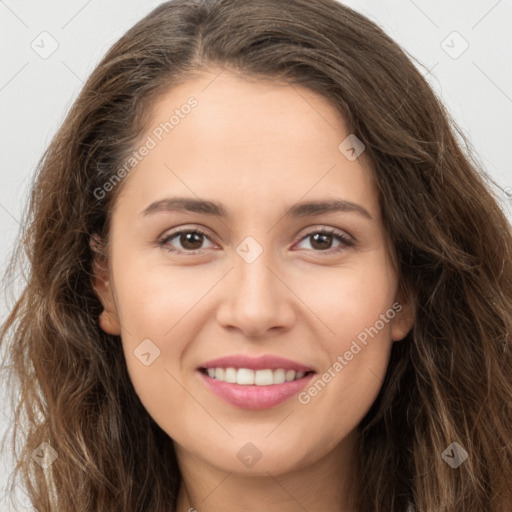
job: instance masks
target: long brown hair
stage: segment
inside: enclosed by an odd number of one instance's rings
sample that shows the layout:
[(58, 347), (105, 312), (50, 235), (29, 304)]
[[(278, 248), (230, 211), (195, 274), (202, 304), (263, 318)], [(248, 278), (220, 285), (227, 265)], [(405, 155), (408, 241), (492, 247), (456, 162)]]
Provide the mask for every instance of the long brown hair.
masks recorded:
[[(497, 186), (481, 167), (464, 136), (408, 55), (373, 22), (334, 0), (250, 0), (175, 0), (161, 4), (129, 30), (109, 51), (91, 75), (38, 166), (24, 220), (24, 227), (7, 275), (14, 277), (19, 261), (28, 263), (25, 285), (0, 333), (15, 397), (13, 442), (18, 441), (18, 463), (11, 478), (20, 478), (34, 506), (41, 511), (174, 511), (181, 477), (171, 439), (154, 422), (137, 397), (128, 375), (119, 338), (102, 332), (97, 321), (102, 308), (91, 283), (93, 252), (89, 241), (95, 232), (107, 241), (112, 207), (123, 183), (100, 195), (148, 127), (148, 112), (159, 95), (206, 68), (231, 69), (253, 78), (302, 85), (329, 99), (344, 116), (350, 131), (364, 142), (378, 189), (382, 214), (402, 289), (415, 304), (416, 324), (405, 339), (393, 345), (388, 371), (379, 396), (360, 425), (359, 512), (405, 512), (410, 503), (416, 512), (509, 512), (512, 508), (512, 230), (499, 204)], [(469, 456), (456, 470), (441, 455), (456, 441)], [(31, 455), (46, 441), (58, 458), (44, 470)]]

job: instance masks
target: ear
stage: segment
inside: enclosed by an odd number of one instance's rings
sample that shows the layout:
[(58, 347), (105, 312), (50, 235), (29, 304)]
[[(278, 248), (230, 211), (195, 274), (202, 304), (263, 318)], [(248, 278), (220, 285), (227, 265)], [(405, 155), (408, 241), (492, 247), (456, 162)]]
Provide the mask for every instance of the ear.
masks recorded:
[(103, 242), (98, 235), (94, 234), (90, 239), (90, 244), (93, 254), (92, 269), (93, 275), (91, 279), (94, 291), (102, 304), (104, 309), (99, 318), (99, 323), (103, 331), (109, 334), (116, 335), (121, 335), (121, 330), (117, 310), (115, 303), (114, 298)]
[(415, 321), (415, 311), (413, 299), (406, 299), (404, 293), (400, 292), (397, 295), (393, 308), (397, 312), (392, 322), (392, 339), (394, 343), (401, 340), (409, 333), (413, 326)]

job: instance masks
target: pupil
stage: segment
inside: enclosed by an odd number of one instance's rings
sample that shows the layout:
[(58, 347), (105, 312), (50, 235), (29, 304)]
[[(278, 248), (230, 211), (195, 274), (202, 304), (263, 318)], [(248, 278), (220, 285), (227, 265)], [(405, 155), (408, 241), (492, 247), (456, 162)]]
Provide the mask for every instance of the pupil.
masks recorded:
[(320, 244), (320, 245), (319, 249), (324, 250), (330, 248), (328, 247), (332, 241), (332, 235), (328, 234), (316, 233), (318, 234), (313, 235), (313, 243), (312, 245), (315, 249), (315, 243), (317, 243), (319, 238), (322, 237), (323, 241), (326, 242), (327, 240), (327, 246)]
[[(202, 240), (201, 239), (202, 235), (198, 233), (194, 233), (188, 232), (190, 233), (186, 233), (182, 234), (180, 242), (184, 248), (192, 249), (192, 250), (200, 248)], [(194, 242), (200, 244), (197, 246), (193, 246)], [(195, 241), (194, 240), (195, 237), (197, 237)], [(190, 245), (188, 244), (192, 244), (192, 248)]]

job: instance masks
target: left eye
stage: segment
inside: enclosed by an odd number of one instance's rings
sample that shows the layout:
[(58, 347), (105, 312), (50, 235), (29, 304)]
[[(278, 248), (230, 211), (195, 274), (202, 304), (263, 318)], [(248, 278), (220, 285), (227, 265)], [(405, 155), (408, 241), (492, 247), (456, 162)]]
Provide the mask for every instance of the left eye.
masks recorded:
[[(158, 244), (171, 252), (184, 253), (194, 253), (202, 250), (203, 239), (210, 239), (207, 234), (198, 229), (184, 229), (173, 233), (163, 239)], [(337, 252), (355, 245), (351, 238), (337, 231), (322, 229), (321, 230), (313, 231), (304, 236), (299, 242), (300, 243), (310, 238), (314, 243), (310, 243), (310, 249), (316, 252)], [(170, 242), (177, 238), (181, 247), (170, 246)], [(331, 246), (334, 240), (340, 243), (334, 248), (326, 246)]]
[[(313, 240), (313, 246), (310, 248), (319, 250), (314, 252), (338, 252), (344, 248), (353, 246), (354, 242), (347, 236), (337, 231), (322, 229), (323, 230), (314, 231), (304, 236), (300, 242), (309, 239)], [(332, 245), (333, 239), (338, 241), (339, 245), (334, 248), (330, 247), (326, 247), (326, 245)], [(310, 241), (310, 246), (312, 245)]]

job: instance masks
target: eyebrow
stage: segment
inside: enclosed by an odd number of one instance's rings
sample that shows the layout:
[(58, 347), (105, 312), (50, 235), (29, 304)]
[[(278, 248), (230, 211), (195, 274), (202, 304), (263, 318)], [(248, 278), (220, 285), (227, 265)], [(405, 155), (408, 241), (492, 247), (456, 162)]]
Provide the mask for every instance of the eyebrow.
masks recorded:
[[(158, 200), (152, 203), (141, 212), (141, 216), (147, 216), (154, 213), (171, 211), (184, 212), (192, 212), (224, 218), (228, 218), (229, 214), (226, 208), (220, 203), (213, 201), (190, 198), (175, 197)], [(296, 204), (289, 208), (284, 216), (299, 217), (304, 217), (336, 212), (355, 212), (370, 220), (374, 219), (367, 210), (359, 204), (350, 201), (339, 199), (335, 200), (329, 200), (305, 202)]]

